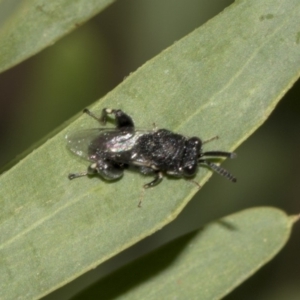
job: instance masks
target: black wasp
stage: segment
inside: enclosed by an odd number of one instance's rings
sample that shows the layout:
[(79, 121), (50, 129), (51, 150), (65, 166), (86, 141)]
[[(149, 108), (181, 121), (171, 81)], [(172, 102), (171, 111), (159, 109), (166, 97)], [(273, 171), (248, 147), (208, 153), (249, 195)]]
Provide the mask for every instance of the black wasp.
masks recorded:
[(230, 152), (214, 151), (202, 152), (202, 148), (203, 142), (197, 137), (188, 138), (165, 129), (159, 129), (147, 130), (135, 129), (132, 118), (119, 109), (112, 109), (104, 108), (100, 119), (87, 109), (83, 111), (95, 119), (105, 126), (109, 114), (115, 115), (116, 128), (102, 128), (83, 130), (67, 137), (69, 149), (75, 154), (88, 160), (92, 163), (85, 172), (69, 174), (69, 179), (73, 179), (79, 177), (94, 174), (98, 174), (106, 180), (113, 180), (119, 178), (123, 175), (123, 171), (130, 166), (137, 167), (142, 174), (154, 174), (154, 180), (145, 185), (144, 188), (152, 187), (161, 182), (164, 174), (179, 177), (191, 177), (196, 174), (199, 164), (206, 165), (214, 171), (235, 183), (236, 179), (229, 172), (203, 157), (223, 157), (232, 158), (236, 155)]

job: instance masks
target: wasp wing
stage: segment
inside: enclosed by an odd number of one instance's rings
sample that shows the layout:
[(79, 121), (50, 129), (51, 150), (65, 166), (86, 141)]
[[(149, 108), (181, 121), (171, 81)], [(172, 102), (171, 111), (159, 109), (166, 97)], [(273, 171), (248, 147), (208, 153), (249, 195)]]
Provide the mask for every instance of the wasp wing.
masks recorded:
[(85, 159), (90, 160), (89, 149), (94, 140), (98, 137), (106, 132), (116, 132), (117, 134), (117, 130), (113, 128), (109, 129), (110, 128), (93, 128), (91, 129), (85, 129), (74, 132), (66, 135), (65, 137), (67, 140), (67, 146), (70, 151), (79, 156)]
[(137, 140), (141, 136), (152, 131), (148, 130), (140, 129), (132, 131), (121, 131), (120, 129), (110, 128), (94, 128), (90, 129), (82, 130), (69, 134), (66, 136), (68, 148), (75, 154), (81, 157), (90, 161), (95, 161), (99, 153), (119, 153), (131, 150), (134, 146)]

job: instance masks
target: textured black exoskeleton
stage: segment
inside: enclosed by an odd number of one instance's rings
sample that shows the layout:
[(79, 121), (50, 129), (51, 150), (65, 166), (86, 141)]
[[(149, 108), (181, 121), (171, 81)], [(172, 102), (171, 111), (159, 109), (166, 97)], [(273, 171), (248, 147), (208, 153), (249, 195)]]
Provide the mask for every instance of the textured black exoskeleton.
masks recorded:
[(79, 177), (91, 174), (98, 174), (102, 177), (108, 180), (113, 180), (119, 178), (123, 175), (123, 171), (130, 166), (137, 167), (142, 174), (154, 174), (154, 180), (143, 186), (147, 188), (151, 187), (161, 182), (164, 174), (180, 177), (191, 177), (196, 174), (199, 164), (204, 164), (216, 172), (233, 182), (236, 182), (236, 178), (231, 175), (228, 171), (211, 162), (203, 157), (226, 157), (231, 158), (236, 157), (234, 153), (219, 151), (202, 152), (202, 147), (203, 143), (199, 138), (195, 137), (188, 138), (165, 129), (142, 130), (134, 128), (134, 123), (131, 117), (126, 114), (121, 110), (109, 109), (105, 108), (102, 112), (102, 116), (98, 118), (87, 109), (83, 111), (105, 126), (108, 113), (115, 115), (116, 128), (103, 128), (83, 130), (67, 137), (70, 150), (76, 154), (92, 162), (86, 171), (81, 173), (69, 174), (69, 179), (73, 179)]

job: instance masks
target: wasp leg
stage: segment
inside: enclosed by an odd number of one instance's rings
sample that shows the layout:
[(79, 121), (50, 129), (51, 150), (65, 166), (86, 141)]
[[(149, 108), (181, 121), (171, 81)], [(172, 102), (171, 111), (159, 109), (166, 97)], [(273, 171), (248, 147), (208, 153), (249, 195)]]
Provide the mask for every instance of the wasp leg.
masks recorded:
[(89, 175), (95, 174), (98, 171), (92, 168), (90, 166), (87, 171), (76, 173), (70, 173), (68, 176), (69, 179), (71, 180), (76, 178), (83, 177)]
[(118, 110), (106, 108), (105, 107), (102, 111), (102, 116), (101, 114), (100, 121), (103, 123), (101, 124), (106, 124), (107, 117), (109, 114), (113, 114), (115, 116), (116, 126), (116, 127), (120, 129), (127, 128), (134, 128), (134, 123), (131, 117), (126, 114), (121, 110), (118, 109)]
[(78, 173), (70, 173), (68, 176), (68, 177), (70, 180), (81, 177), (89, 175), (88, 174), (88, 172), (86, 171)]
[(155, 176), (154, 180), (149, 183), (144, 185), (145, 190), (146, 189), (154, 186), (159, 184), (162, 181), (163, 177), (163, 176), (162, 172), (156, 172), (156, 176)]
[(100, 176), (107, 180), (114, 180), (119, 178), (123, 176), (123, 171), (126, 167), (125, 165), (121, 165), (111, 161), (99, 161), (96, 163), (94, 163), (89, 166), (87, 171), (78, 173), (72, 173), (67, 176), (70, 180), (81, 177), (98, 173)]
[(95, 163), (91, 164), (88, 169), (88, 173), (93, 173), (97, 172), (100, 176), (107, 180), (114, 180), (119, 178), (123, 176), (124, 166), (112, 161), (102, 160), (100, 160)]
[(101, 123), (102, 123), (100, 119), (101, 118), (99, 118), (88, 109), (86, 107), (83, 111), (83, 113), (85, 113), (97, 121)]
[(149, 167), (143, 166), (141, 166), (139, 170), (141, 171), (139, 172), (145, 175), (147, 175), (155, 173), (155, 170)]
[(118, 129), (129, 128), (134, 128), (134, 123), (131, 117), (126, 114), (121, 110), (117, 110), (113, 109), (105, 108), (102, 111), (101, 117), (100, 118), (90, 111), (90, 110), (86, 108), (82, 111), (85, 113), (96, 120), (103, 125), (105, 125), (107, 121), (107, 116), (110, 114), (114, 114), (116, 122), (116, 126)]

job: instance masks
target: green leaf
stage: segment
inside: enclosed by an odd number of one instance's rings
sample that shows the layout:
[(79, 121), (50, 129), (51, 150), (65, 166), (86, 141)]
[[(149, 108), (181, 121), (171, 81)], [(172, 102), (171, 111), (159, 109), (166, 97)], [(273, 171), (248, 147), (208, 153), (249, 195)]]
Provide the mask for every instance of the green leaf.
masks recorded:
[(297, 217), (289, 217), (282, 211), (272, 208), (257, 208), (246, 210), (226, 217), (207, 225), (202, 229), (187, 234), (171, 242), (150, 254), (108, 276), (78, 296), (73, 299), (164, 299), (194, 299), (209, 300), (222, 298), (274, 257), (278, 253), (288, 240), (293, 224)]
[[(158, 186), (144, 193), (142, 208), (136, 207), (142, 196), (142, 185), (153, 179), (128, 171), (122, 180), (110, 184), (97, 178), (82, 178), (72, 182), (67, 179), (68, 173), (86, 169), (88, 163), (72, 155), (66, 148), (65, 134), (79, 129), (99, 126), (92, 119), (84, 115), (22, 160), (0, 178), (0, 239), (0, 288), (3, 299), (15, 299), (21, 296), (25, 299), (37, 298), (61, 286), (171, 222), (180, 212), (197, 190), (196, 186), (182, 179), (166, 179)], [(233, 150), (265, 121), (279, 100), (300, 75), (299, 31), (300, 25), (300, 4), (298, 0), (281, 1), (277, 0), (237, 1), (228, 9), (144, 65), (93, 107), (93, 112), (99, 112), (104, 107), (121, 108), (131, 115), (139, 127), (152, 127), (154, 122), (159, 127), (167, 128), (189, 136), (200, 136), (204, 141), (217, 135), (221, 138), (205, 145), (205, 149)], [(195, 178), (202, 186), (212, 172), (202, 167)]]
[[(94, 1), (76, 0), (71, 1), (65, 0), (54, 0), (50, 1), (44, 0), (26, 0), (21, 3), (9, 3), (6, 1), (0, 4), (0, 9), (3, 9), (0, 16), (7, 23), (1, 24), (1, 18), (0, 21), (1, 26), (0, 33), (0, 42), (1, 46), (0, 57), (0, 72), (9, 68), (37, 53), (46, 47), (53, 45), (58, 39), (80, 26), (83, 23), (98, 13), (113, 2), (113, 0), (92, 0)], [(2, 16), (5, 11), (6, 15)]]

